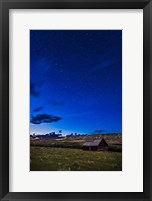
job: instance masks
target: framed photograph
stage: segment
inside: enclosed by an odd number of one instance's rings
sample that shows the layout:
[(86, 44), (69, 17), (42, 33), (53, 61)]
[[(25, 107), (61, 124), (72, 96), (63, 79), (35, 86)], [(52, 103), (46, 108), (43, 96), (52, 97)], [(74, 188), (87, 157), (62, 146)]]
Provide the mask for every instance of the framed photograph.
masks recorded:
[(1, 16), (0, 21), (1, 29), (1, 91), (1, 141), (1, 165), (0, 173), (1, 183), (0, 200), (91, 200), (112, 200), (116, 199), (123, 200), (151, 200), (151, 152), (150, 148), (151, 142), (151, 98), (151, 58), (151, 17), (152, 5), (150, 0), (146, 1), (106, 1), (102, 0), (72, 1), (32, 0), (7, 0), (1, 2)]

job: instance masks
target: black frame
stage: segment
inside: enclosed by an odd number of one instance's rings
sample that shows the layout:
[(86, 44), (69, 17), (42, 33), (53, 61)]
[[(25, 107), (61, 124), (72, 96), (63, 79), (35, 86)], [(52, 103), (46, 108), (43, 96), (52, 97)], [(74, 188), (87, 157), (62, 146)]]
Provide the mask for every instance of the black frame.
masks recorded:
[[(1, 64), (0, 69), (0, 116), (0, 196), (1, 200), (22, 200), (34, 200), (59, 200), (73, 200), (77, 201), (100, 200), (104, 201), (105, 200), (110, 201), (115, 200), (146, 201), (152, 200), (152, 183), (152, 173), (150, 168), (152, 168), (152, 149), (150, 149), (150, 144), (152, 141), (151, 133), (152, 129), (152, 124), (149, 123), (152, 117), (152, 103), (151, 105), (152, 97), (152, 71), (151, 58), (150, 58), (152, 51), (152, 40), (149, 39), (152, 33), (152, 4), (151, 0), (70, 0), (4, 0), (0, 0), (0, 45), (0, 60)], [(50, 192), (44, 193), (38, 192), (40, 193), (28, 193), (9, 192), (9, 9), (46, 9), (50, 9), (112, 9), (143, 9), (144, 16), (143, 19), (144, 32), (143, 41), (144, 42), (143, 49), (143, 57), (144, 55), (143, 68), (144, 89), (143, 106), (144, 109), (143, 114), (143, 123), (144, 127), (143, 131), (144, 135), (144, 181), (143, 183), (144, 187), (144, 191), (140, 193), (138, 192), (133, 192), (99, 193), (90, 192), (76, 193), (67, 192), (61, 193), (62, 192), (56, 193)]]

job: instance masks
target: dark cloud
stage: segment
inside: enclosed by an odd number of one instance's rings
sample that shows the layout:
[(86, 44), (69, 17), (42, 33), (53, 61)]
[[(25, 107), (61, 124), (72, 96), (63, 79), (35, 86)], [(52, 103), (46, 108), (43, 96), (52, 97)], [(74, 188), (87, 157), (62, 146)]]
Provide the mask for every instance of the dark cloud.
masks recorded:
[(39, 97), (40, 93), (40, 91), (36, 84), (32, 83), (30, 85), (30, 95), (36, 98)]
[(32, 111), (34, 112), (39, 112), (40, 111), (45, 107), (41, 106), (36, 108)]
[(35, 124), (48, 123), (56, 122), (62, 119), (61, 117), (53, 116), (54, 115), (42, 114), (38, 114), (40, 115), (32, 116), (31, 123)]
[(64, 105), (63, 101), (54, 101), (50, 100), (49, 103), (50, 105), (55, 106), (60, 106)]
[(101, 130), (95, 130), (94, 133), (101, 133), (105, 131), (106, 130), (99, 129)]

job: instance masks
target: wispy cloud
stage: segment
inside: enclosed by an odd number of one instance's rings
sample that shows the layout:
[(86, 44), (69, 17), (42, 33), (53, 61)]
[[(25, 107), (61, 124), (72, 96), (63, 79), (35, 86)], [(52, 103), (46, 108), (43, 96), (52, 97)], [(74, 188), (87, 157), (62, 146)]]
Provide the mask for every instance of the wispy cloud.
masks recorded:
[(119, 61), (120, 63), (120, 59), (116, 58), (105, 58), (107, 59), (103, 59), (100, 63), (96, 65), (95, 70), (102, 70), (106, 68), (113, 66), (111, 65), (116, 65)]
[(45, 107), (41, 106), (36, 108), (32, 111), (34, 112), (39, 112), (40, 111)]
[(37, 98), (40, 96), (42, 85), (43, 87), (44, 82), (43, 81), (33, 82), (31, 80), (30, 85), (30, 95), (36, 98)]
[(64, 102), (62, 101), (55, 101), (51, 100), (47, 103), (49, 103), (49, 105), (56, 106), (63, 106), (64, 104)]
[(37, 90), (36, 85), (37, 84), (31, 83), (30, 86), (30, 92), (31, 96), (35, 97), (36, 99), (39, 95), (41, 93)]
[(99, 130), (95, 130), (94, 133), (101, 133), (106, 131), (102, 129), (101, 129)]
[(109, 67), (114, 63), (111, 61), (104, 61), (102, 62), (96, 66), (96, 70), (101, 70), (105, 68)]

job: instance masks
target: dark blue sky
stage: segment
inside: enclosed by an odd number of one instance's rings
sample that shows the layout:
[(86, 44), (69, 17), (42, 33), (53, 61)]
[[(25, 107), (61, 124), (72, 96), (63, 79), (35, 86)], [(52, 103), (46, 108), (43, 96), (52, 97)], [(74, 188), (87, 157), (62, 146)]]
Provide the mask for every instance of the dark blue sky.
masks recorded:
[(30, 116), (31, 120), (30, 127), (30, 133), (48, 133), (54, 131), (62, 130), (63, 134), (78, 133), (91, 133), (97, 130), (103, 130), (106, 132), (122, 132), (122, 32), (119, 30), (67, 30), (31, 30), (30, 33)]

